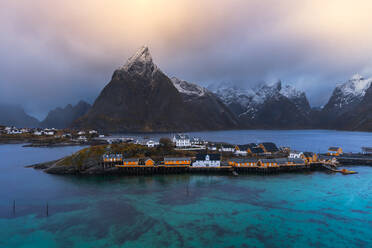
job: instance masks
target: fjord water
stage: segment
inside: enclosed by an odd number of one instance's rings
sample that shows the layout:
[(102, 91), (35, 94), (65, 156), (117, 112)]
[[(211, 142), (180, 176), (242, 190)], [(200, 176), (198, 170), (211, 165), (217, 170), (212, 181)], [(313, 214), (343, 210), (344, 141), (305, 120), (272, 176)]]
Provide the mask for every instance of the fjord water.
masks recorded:
[[(340, 146), (347, 152), (361, 152), (361, 147), (364, 146), (372, 147), (372, 133), (329, 130), (231, 130), (229, 131), (220, 131), (194, 132), (187, 133), (192, 137), (199, 137), (209, 141), (218, 142), (224, 142), (234, 144), (241, 144), (267, 142), (273, 142), (280, 146), (284, 146), (301, 151), (324, 152), (331, 146)], [(157, 133), (153, 134), (118, 134), (113, 136), (120, 137), (131, 137), (137, 139), (144, 137), (158, 139), (162, 137), (173, 137), (174, 134), (168, 133)]]
[[(351, 167), (360, 174), (346, 176), (321, 172), (281, 174), (268, 176), (250, 175), (236, 177), (226, 176), (186, 175), (134, 177), (86, 177), (49, 175), (33, 169), (24, 168), (25, 165), (56, 159), (80, 149), (79, 147), (50, 148), (24, 148), (20, 145), (0, 145), (0, 247), (262, 247), (369, 247), (372, 241), (372, 167), (362, 166)], [(340, 142), (347, 150), (356, 146), (369, 145), (365, 137), (372, 137), (367, 133), (349, 133), (344, 136), (325, 131), (318, 133), (314, 132), (312, 136), (314, 151), (324, 151), (323, 144), (332, 139)], [(309, 138), (290, 140), (292, 131), (278, 131), (281, 139), (285, 137), (299, 147), (308, 146)], [(262, 140), (279, 140), (274, 131), (269, 131)], [(240, 131), (241, 139), (247, 139), (245, 131)], [(216, 136), (211, 137), (212, 131), (201, 135), (209, 135), (211, 139), (220, 139)], [(218, 132), (220, 136), (232, 136), (228, 133)], [(13, 200), (17, 203), (13, 212)], [(252, 131), (247, 131), (251, 138)], [(46, 208), (48, 202), (48, 217)]]

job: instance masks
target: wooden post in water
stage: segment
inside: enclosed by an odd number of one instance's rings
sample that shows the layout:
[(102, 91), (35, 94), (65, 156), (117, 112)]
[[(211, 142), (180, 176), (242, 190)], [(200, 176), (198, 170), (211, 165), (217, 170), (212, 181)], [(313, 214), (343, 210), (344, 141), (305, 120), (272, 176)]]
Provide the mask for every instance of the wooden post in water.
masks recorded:
[(48, 218), (49, 214), (49, 208), (48, 203), (47, 201), (46, 208), (46, 215)]

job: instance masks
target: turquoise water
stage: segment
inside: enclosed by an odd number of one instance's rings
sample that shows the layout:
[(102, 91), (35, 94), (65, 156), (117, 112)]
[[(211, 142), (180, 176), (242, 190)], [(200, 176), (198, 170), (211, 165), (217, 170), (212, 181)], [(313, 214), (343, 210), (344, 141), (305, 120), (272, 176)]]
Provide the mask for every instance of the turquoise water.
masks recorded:
[[(351, 167), (360, 174), (346, 176), (321, 172), (286, 174), (267, 176), (250, 175), (237, 177), (223, 176), (195, 176), (185, 175), (142, 177), (82, 177), (49, 175), (39, 171), (22, 167), (25, 165), (53, 159), (75, 152), (79, 147), (51, 148), (23, 148), (19, 145), (1, 145), (0, 153), (0, 247), (178, 247), (369, 247), (372, 241), (372, 167), (362, 166)], [(17, 203), (13, 213), (13, 199)], [(46, 208), (47, 202), (49, 212), (47, 217)]]

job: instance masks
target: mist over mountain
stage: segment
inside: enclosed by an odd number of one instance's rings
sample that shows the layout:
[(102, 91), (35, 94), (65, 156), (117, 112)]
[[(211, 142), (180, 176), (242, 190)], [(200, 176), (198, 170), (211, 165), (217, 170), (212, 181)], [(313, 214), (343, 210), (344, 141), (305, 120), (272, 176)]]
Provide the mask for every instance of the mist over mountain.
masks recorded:
[(90, 104), (85, 102), (86, 101), (81, 101), (74, 106), (70, 104), (69, 104), (63, 108), (59, 107), (55, 109), (50, 111), (45, 119), (40, 123), (40, 127), (49, 128), (56, 128), (61, 129), (70, 127), (73, 122), (74, 121), (86, 114), (91, 107), (91, 105)]
[(85, 128), (90, 128), (112, 132), (159, 132), (236, 129), (328, 129), (361, 130), (372, 131), (371, 124), (371, 116), (372, 78), (366, 79), (359, 75), (355, 75), (344, 83), (337, 85), (326, 105), (322, 108), (311, 108), (306, 93), (280, 81), (272, 84), (263, 83), (258, 86), (244, 89), (236, 85), (222, 84), (212, 85), (207, 88), (175, 77), (170, 78), (160, 70), (153, 60), (148, 48), (143, 46), (133, 56), (129, 58), (125, 65), (114, 71), (111, 81), (104, 87), (92, 106), (85, 102), (81, 101), (75, 106), (69, 105), (63, 108), (57, 108), (49, 112), (48, 116), (41, 122), (25, 113), (22, 108), (13, 106), (3, 107), (2, 124), (28, 127)]
[(39, 120), (25, 113), (24, 109), (21, 106), (17, 105), (4, 104), (0, 104), (0, 125), (8, 126), (25, 127), (37, 127), (39, 124)]

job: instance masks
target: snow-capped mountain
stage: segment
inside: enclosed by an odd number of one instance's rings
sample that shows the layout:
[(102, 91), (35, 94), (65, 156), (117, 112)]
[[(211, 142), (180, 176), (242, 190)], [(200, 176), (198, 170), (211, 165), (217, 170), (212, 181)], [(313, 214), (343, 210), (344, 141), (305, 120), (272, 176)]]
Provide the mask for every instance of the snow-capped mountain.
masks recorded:
[(172, 80), (157, 67), (154, 63), (151, 55), (147, 47), (141, 47), (126, 63), (126, 64), (115, 71), (110, 82), (105, 86), (89, 111), (82, 117), (78, 119), (73, 123), (73, 127), (84, 128), (89, 128), (111, 132), (158, 132), (231, 129), (238, 127), (238, 122), (236, 118), (222, 102), (213, 94), (208, 92), (202, 87), (176, 79)]
[[(273, 84), (265, 84), (259, 87), (251, 89), (241, 89), (237, 87), (223, 87), (215, 89), (214, 93), (220, 97), (227, 106), (235, 106), (234, 111), (236, 113), (239, 115), (250, 115), (252, 119), (259, 110), (263, 104), (269, 100), (279, 100), (284, 97), (295, 104), (298, 109), (306, 112), (310, 111), (310, 107), (306, 97), (305, 93), (300, 91), (296, 89), (290, 85), (286, 85), (282, 87), (282, 83), (280, 81)], [(239, 109), (243, 110), (239, 114)]]
[(309, 103), (304, 92), (302, 92), (289, 85), (282, 86), (280, 81), (273, 84), (264, 84), (259, 87), (251, 89), (241, 89), (237, 87), (230, 87), (226, 86), (217, 88), (214, 89), (214, 93), (219, 96), (222, 100), (238, 117), (244, 124), (248, 126), (269, 128), (273, 128), (277, 127), (282, 128), (299, 126), (304, 127), (308, 121), (308, 115), (310, 114), (311, 110)]
[(338, 129), (372, 131), (372, 78), (366, 79), (359, 75), (355, 75), (346, 82), (337, 86), (334, 91), (330, 99), (321, 112), (321, 118), (320, 120), (321, 128), (329, 128)]
[(367, 89), (371, 86), (372, 78), (366, 79), (357, 74), (350, 79), (346, 82), (337, 86), (334, 91), (330, 99), (324, 108), (324, 111), (333, 115), (339, 115), (348, 111), (353, 108), (361, 102), (366, 93)]

